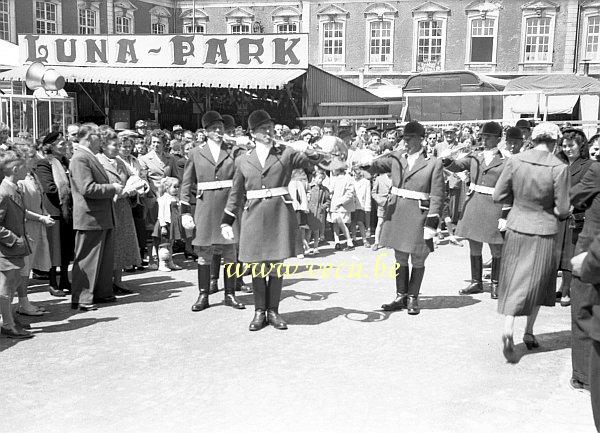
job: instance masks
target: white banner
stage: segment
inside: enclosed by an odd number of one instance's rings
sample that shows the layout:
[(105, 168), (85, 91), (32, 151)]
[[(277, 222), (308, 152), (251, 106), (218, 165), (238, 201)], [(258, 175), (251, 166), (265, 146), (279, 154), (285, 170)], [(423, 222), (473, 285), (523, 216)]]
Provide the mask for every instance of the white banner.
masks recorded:
[(75, 66), (146, 67), (228, 68), (265, 68), (308, 69), (308, 34), (195, 35), (46, 35), (28, 34), (19, 36), (20, 59), (23, 64), (37, 61), (50, 65)]

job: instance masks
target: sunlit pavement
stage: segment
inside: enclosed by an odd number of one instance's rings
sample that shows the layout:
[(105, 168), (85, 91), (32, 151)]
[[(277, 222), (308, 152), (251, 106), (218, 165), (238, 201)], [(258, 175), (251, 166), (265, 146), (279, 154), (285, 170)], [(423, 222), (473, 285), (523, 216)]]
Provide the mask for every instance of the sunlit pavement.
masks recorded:
[(289, 260), (288, 264), (314, 265), (312, 271), (286, 276), (280, 310), (290, 326), (286, 332), (269, 327), (255, 333), (247, 330), (253, 315), (252, 295), (238, 295), (249, 308), (239, 311), (222, 305), (223, 291), (211, 296), (211, 308), (194, 314), (189, 308), (197, 296), (195, 263), (179, 261), (186, 269), (170, 273), (148, 272), (127, 275), (126, 280), (137, 292), (92, 312), (71, 311), (69, 298), (52, 298), (42, 285), (32, 287), (31, 301), (44, 305), (51, 313), (40, 318), (27, 318), (37, 336), (32, 340), (17, 342), (0, 337), (3, 400), (0, 432), (257, 432), (261, 431), (302, 432), (594, 432), (589, 396), (569, 389), (571, 366), (569, 307), (542, 308), (535, 330), (542, 347), (529, 353), (521, 342), (525, 319), (518, 319), (515, 340), (520, 359), (517, 365), (506, 364), (501, 352), (502, 319), (489, 295), (458, 296), (469, 275), (468, 247), (442, 245), (428, 260), (421, 300), (422, 314), (410, 317), (404, 312), (384, 313), (379, 307), (394, 298), (394, 282), (387, 277), (382, 265), (393, 266), (391, 250), (372, 251), (363, 247), (333, 254), (333, 248), (324, 248), (320, 256)]

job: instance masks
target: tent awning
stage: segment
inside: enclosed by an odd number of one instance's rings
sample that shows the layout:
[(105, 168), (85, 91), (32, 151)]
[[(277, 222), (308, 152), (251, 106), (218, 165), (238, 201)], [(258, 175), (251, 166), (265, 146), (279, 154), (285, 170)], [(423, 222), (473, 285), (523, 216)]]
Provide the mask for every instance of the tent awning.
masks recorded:
[[(83, 82), (135, 85), (146, 85), (192, 87), (279, 88), (307, 72), (303, 69), (213, 69), (191, 68), (127, 68), (56, 66), (51, 66), (64, 76), (67, 82)], [(29, 65), (24, 65), (0, 74), (0, 81), (23, 81)]]
[[(546, 112), (546, 97), (543, 95), (539, 96), (536, 94), (524, 94), (526, 95), (505, 96), (504, 103), (514, 114), (533, 114)], [(555, 95), (547, 97), (548, 105), (547, 114), (572, 113), (575, 105), (579, 99), (579, 95)]]
[(523, 76), (509, 81), (504, 90), (507, 91), (541, 91), (545, 94), (566, 95), (600, 94), (600, 81), (588, 76), (580, 76), (572, 74), (548, 74), (542, 75)]

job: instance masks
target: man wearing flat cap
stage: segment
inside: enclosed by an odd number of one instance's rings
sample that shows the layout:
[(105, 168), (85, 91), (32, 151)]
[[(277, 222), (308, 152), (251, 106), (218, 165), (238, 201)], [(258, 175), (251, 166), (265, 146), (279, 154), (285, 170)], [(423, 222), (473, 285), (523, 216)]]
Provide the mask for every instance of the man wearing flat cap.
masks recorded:
[[(231, 241), (239, 239), (239, 260), (253, 266), (252, 277), (255, 305), (255, 315), (249, 326), (250, 331), (257, 331), (270, 324), (277, 329), (287, 329), (287, 324), (279, 314), (279, 304), (282, 292), (283, 276), (281, 270), (282, 263), (287, 258), (297, 256), (302, 249), (297, 234), (299, 229), (296, 216), (288, 189), (293, 169), (297, 168), (308, 169), (320, 162), (320, 158), (314, 154), (308, 146), (302, 151), (276, 144), (274, 140), (274, 122), (268, 113), (262, 109), (251, 113), (248, 119), (248, 128), (256, 146), (238, 157), (231, 190), (222, 216), (221, 229), (225, 238)], [(239, 236), (235, 227), (237, 220), (240, 220)]]
[[(404, 139), (406, 143), (406, 153), (395, 151), (380, 159), (362, 162), (366, 165), (370, 165), (373, 172), (392, 172), (392, 186), (381, 230), (380, 241), (381, 246), (393, 248), (395, 252), (396, 266), (396, 298), (390, 303), (381, 306), (386, 311), (407, 309), (409, 314), (414, 315), (419, 314), (418, 297), (425, 271), (425, 261), (428, 255), (433, 249), (433, 237), (438, 225), (444, 197), (444, 180), (441, 160), (428, 156), (423, 146), (425, 129), (419, 122), (411, 121), (404, 127)], [(409, 256), (413, 267), (409, 272)]]
[[(206, 131), (207, 141), (190, 151), (185, 165), (180, 196), (182, 205), (182, 225), (187, 229), (196, 228), (196, 236), (192, 243), (195, 247), (198, 258), (198, 275), (199, 297), (192, 307), (192, 311), (201, 311), (209, 307), (209, 295), (211, 279), (211, 262), (214, 254), (218, 254), (222, 256), (226, 264), (235, 264), (237, 259), (235, 240), (224, 238), (221, 233), (220, 224), (231, 186), (235, 168), (235, 159), (241, 150), (223, 142), (224, 120), (217, 111), (207, 111), (202, 118), (202, 126)], [(235, 298), (235, 276), (231, 276), (224, 272), (225, 290), (225, 305), (238, 309), (246, 308)], [(196, 196), (196, 206), (193, 220), (191, 214), (192, 196)]]
[(452, 151), (447, 149), (441, 156), (445, 169), (455, 172), (468, 171), (471, 179), (462, 217), (457, 226), (457, 235), (467, 239), (470, 247), (471, 283), (465, 288), (458, 292), (462, 295), (469, 295), (483, 292), (482, 271), (483, 267), (482, 254), (483, 242), (488, 244), (492, 255), (491, 284), (491, 299), (497, 299), (498, 279), (502, 252), (503, 238), (498, 228), (498, 220), (504, 217), (502, 204), (494, 202), (492, 198), (495, 185), (504, 167), (505, 158), (497, 147), (501, 139), (503, 131), (501, 125), (496, 122), (487, 122), (482, 129), (482, 138), (484, 150), (476, 154), (471, 154), (459, 159), (454, 160), (450, 158)]

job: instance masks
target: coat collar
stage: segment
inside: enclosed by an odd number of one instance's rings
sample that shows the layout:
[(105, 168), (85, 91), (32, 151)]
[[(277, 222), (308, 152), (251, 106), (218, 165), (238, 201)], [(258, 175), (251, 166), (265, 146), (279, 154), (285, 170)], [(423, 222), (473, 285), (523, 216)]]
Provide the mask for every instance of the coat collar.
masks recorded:
[(270, 168), (271, 166), (277, 162), (279, 162), (282, 160), (280, 158), (283, 151), (283, 150), (282, 146), (274, 146), (276, 145), (272, 146), (267, 157), (264, 168), (262, 169), (262, 173), (266, 173)]
[(98, 170), (106, 180), (107, 184), (109, 181), (109, 179), (107, 174), (103, 166), (98, 159), (96, 155), (95, 155), (88, 149), (84, 150), (80, 148), (78, 148), (76, 152), (77, 152), (83, 157), (87, 159), (94, 165), (95, 165)]
[(406, 162), (406, 158), (402, 158), (403, 162), (402, 164), (403, 168), (406, 174), (404, 177), (405, 181), (413, 175), (428, 165), (430, 158), (429, 156), (426, 156), (421, 152), (413, 165), (412, 170), (408, 170), (408, 163)]
[(483, 168), (484, 172), (501, 165), (505, 162), (505, 158), (504, 157), (500, 151), (496, 149), (494, 156), (492, 160), (489, 165), (485, 165), (485, 161), (483, 155), (483, 153), (481, 153), (481, 160), (482, 164), (481, 165)]

